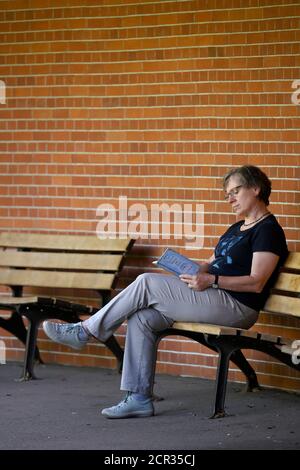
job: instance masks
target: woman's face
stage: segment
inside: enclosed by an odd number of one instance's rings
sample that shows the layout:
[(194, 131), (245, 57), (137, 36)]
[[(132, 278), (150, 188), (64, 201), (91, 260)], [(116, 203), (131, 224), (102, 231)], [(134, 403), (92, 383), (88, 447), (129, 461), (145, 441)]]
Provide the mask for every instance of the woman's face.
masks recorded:
[(259, 193), (259, 188), (253, 187), (248, 188), (243, 185), (239, 176), (234, 174), (229, 180), (225, 189), (225, 198), (229, 203), (236, 214), (240, 216), (247, 216), (257, 205), (258, 200), (257, 196)]

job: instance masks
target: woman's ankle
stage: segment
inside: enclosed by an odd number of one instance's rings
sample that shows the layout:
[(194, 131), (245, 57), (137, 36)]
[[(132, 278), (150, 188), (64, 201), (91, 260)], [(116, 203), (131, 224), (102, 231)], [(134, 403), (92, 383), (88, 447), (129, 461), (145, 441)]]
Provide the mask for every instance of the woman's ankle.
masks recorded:
[(82, 341), (88, 341), (90, 337), (90, 335), (87, 330), (83, 325), (81, 322), (81, 327), (79, 331), (78, 336), (81, 342)]
[(138, 392), (131, 392), (132, 397), (138, 401), (142, 401), (146, 400), (150, 398), (150, 395), (148, 394), (146, 394)]

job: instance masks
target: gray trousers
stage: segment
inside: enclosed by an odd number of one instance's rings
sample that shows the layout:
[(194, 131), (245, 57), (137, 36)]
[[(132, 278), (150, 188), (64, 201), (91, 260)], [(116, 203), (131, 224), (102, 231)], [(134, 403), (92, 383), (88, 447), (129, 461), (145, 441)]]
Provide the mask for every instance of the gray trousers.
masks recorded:
[(150, 395), (152, 391), (155, 370), (156, 354), (156, 341), (158, 332), (170, 327), (175, 321), (209, 323), (244, 328), (249, 328), (257, 321), (258, 312), (238, 302), (224, 290), (209, 288), (203, 291), (196, 291), (190, 288), (178, 278), (170, 275), (145, 273), (137, 277), (135, 281), (122, 291), (96, 313), (82, 323), (85, 329), (102, 342), (106, 341), (125, 320), (127, 320), (127, 330), (121, 384), (121, 390), (141, 393)]

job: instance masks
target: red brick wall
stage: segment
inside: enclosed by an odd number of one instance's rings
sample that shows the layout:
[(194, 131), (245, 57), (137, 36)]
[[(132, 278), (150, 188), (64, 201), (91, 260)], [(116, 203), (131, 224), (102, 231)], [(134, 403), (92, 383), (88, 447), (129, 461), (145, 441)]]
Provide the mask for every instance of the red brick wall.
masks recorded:
[[(204, 246), (199, 250), (189, 250), (186, 254), (196, 259), (207, 258), (218, 237), (235, 218), (222, 198), (221, 177), (230, 167), (247, 163), (258, 164), (273, 180), (273, 190), (270, 207), (285, 229), (290, 250), (299, 249), (299, 103), (293, 85), (299, 77), (299, 5), (286, 0), (213, 0), (200, 1), (66, 0), (34, 0), (30, 1), (1, 1), (0, 24), (0, 78), (5, 85), (6, 99), (0, 106), (0, 156), (1, 166), (0, 189), (0, 226), (2, 230), (59, 233), (95, 233), (98, 220), (96, 211), (99, 204), (107, 203), (117, 207), (119, 196), (127, 196), (128, 204), (143, 203), (148, 209), (153, 203), (204, 204), (205, 219)], [(158, 371), (214, 378), (216, 356), (187, 339), (176, 337), (161, 342)], [(153, 270), (151, 262), (168, 244), (186, 252), (183, 239), (158, 240), (153, 236), (145, 240), (138, 240), (123, 272), (119, 289), (141, 272)], [(40, 331), (39, 344), (46, 360), (66, 363), (112, 366), (115, 362), (103, 346), (92, 344), (80, 355), (50, 343)], [(299, 375), (265, 355), (251, 352), (247, 355), (258, 372), (261, 384), (299, 390)], [(275, 317), (261, 316), (259, 326), (269, 332), (288, 333), (295, 338), (300, 338), (299, 326), (295, 321), (287, 322)], [(0, 330), (9, 347), (9, 359), (22, 359), (22, 344)], [(233, 368), (230, 379), (243, 380), (242, 376)], [(124, 342), (124, 327), (120, 330), (119, 339)]]

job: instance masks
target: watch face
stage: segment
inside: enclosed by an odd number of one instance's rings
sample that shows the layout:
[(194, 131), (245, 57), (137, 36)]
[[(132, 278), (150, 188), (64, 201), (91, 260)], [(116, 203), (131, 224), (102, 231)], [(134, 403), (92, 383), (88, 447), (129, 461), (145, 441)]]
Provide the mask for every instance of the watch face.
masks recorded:
[(217, 289), (218, 288), (218, 284), (214, 283), (212, 284), (212, 288)]

